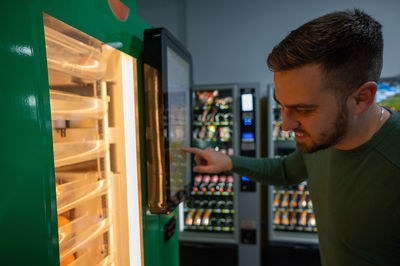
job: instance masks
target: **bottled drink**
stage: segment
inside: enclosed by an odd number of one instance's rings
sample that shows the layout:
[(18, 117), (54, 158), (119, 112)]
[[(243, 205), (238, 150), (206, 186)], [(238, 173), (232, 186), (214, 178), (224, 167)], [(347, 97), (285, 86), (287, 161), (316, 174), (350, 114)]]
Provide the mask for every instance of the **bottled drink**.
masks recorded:
[(225, 189), (226, 176), (225, 175), (221, 175), (220, 177), (219, 175), (219, 178), (216, 188), (217, 191), (223, 192)]
[(207, 190), (207, 188), (210, 181), (210, 176), (208, 175), (204, 175), (202, 179), (202, 182), (199, 188), (202, 192), (208, 191)]
[(192, 132), (192, 136), (194, 140), (198, 138), (199, 136), (200, 128), (198, 127)]
[(216, 226), (217, 220), (217, 216), (216, 218), (215, 214), (212, 214), (210, 218), (210, 226)]
[(229, 209), (233, 209), (233, 201), (231, 200), (227, 200), (226, 203), (226, 208)]
[(208, 207), (208, 200), (207, 199), (203, 199), (200, 203), (200, 208), (203, 209)]
[(202, 217), (203, 212), (200, 210), (199, 210), (195, 213), (194, 218), (193, 224), (196, 225), (201, 225)]
[(206, 122), (207, 115), (209, 111), (208, 107), (207, 109), (204, 110), (201, 118), (201, 122), (204, 122), (202, 123)]
[(229, 216), (226, 216), (225, 226), (228, 227), (232, 227), (233, 225), (233, 217), (231, 215), (227, 215)]
[(226, 205), (226, 202), (223, 200), (221, 199), (217, 201), (216, 208), (219, 209), (224, 209)]
[(290, 225), (296, 225), (297, 223), (297, 213), (296, 211), (292, 211), (290, 214)]
[(307, 202), (308, 208), (312, 209), (313, 205), (311, 200), (309, 196), (308, 204)]
[(211, 199), (208, 203), (208, 208), (211, 209), (215, 209), (216, 207), (217, 201), (215, 199)]
[(226, 221), (225, 217), (221, 216), (220, 216), (217, 218), (216, 225), (221, 227), (224, 226), (225, 226)]
[(204, 139), (206, 136), (207, 130), (206, 126), (203, 126), (200, 131), (199, 135), (198, 135), (200, 139)]
[(214, 175), (211, 177), (211, 181), (208, 185), (208, 191), (214, 192), (216, 189), (217, 184), (218, 180), (218, 175)]
[(289, 212), (288, 210), (284, 210), (282, 214), (281, 223), (284, 225), (289, 225)]
[(193, 202), (194, 208), (199, 209), (201, 208), (201, 199), (198, 197), (196, 197)]
[(234, 191), (233, 190), (233, 185), (234, 179), (232, 175), (228, 175), (226, 181), (226, 187), (225, 191), (230, 192)]
[(286, 191), (283, 196), (282, 201), (281, 203), (282, 207), (288, 207), (289, 205), (290, 192), (288, 191)]
[(307, 197), (306, 193), (304, 193), (300, 195), (299, 203), (299, 207), (304, 208), (308, 207), (307, 206)]
[(193, 223), (193, 218), (194, 212), (191, 210), (189, 210), (186, 216), (185, 223), (187, 225), (192, 225)]
[(281, 211), (279, 210), (278, 209), (275, 213), (273, 223), (277, 225), (279, 225), (281, 222)]
[(296, 208), (298, 205), (298, 191), (295, 191), (292, 196), (290, 203), (290, 205), (292, 208)]
[(304, 226), (308, 225), (307, 224), (307, 212), (305, 209), (303, 212), (302, 210), (299, 221), (299, 225)]
[(213, 123), (215, 120), (215, 116), (218, 110), (217, 108), (213, 108), (212, 113), (209, 115), (208, 120), (209, 122)]
[(207, 226), (211, 225), (210, 224), (210, 217), (211, 213), (208, 209), (207, 212), (206, 210), (202, 218), (202, 225)]
[(201, 182), (202, 182), (202, 175), (198, 174), (196, 176), (195, 174), (193, 186), (193, 191), (197, 191), (195, 192), (199, 191)]
[(277, 191), (274, 197), (274, 207), (279, 207), (281, 204), (281, 199), (282, 195), (280, 191)]
[(307, 224), (308, 226), (312, 226), (312, 227), (316, 226), (316, 222), (315, 215), (314, 213), (310, 213), (309, 216)]

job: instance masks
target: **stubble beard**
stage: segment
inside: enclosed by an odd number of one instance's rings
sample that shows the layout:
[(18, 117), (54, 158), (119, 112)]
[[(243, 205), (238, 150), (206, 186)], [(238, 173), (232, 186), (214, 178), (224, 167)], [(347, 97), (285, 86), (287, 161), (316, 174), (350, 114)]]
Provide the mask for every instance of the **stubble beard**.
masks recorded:
[(321, 133), (318, 137), (318, 141), (313, 139), (308, 132), (299, 131), (304, 134), (311, 139), (311, 143), (307, 144), (306, 142), (302, 143), (296, 141), (296, 145), (297, 149), (304, 153), (313, 153), (317, 151), (325, 149), (335, 145), (341, 141), (346, 135), (348, 127), (348, 111), (344, 103), (339, 103), (339, 109), (333, 127), (330, 128)]

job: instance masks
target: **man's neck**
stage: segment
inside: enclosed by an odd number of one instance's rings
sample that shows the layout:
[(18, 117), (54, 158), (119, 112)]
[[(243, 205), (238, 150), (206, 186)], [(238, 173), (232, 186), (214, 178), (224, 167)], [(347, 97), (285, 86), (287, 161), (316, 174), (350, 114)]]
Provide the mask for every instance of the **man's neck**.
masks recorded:
[(348, 130), (344, 139), (334, 146), (336, 149), (343, 150), (351, 150), (356, 148), (362, 145), (370, 140), (374, 135), (383, 125), (390, 116), (390, 112), (384, 108), (374, 103), (367, 111), (359, 115), (353, 116), (349, 120)]

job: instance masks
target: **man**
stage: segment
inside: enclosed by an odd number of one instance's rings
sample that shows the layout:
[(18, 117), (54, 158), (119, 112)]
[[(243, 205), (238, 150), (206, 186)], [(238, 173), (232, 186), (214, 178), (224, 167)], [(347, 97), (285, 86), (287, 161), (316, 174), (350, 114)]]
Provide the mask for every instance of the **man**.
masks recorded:
[(210, 149), (185, 148), (184, 151), (194, 153), (197, 165), (192, 169), (196, 172), (214, 173), (224, 171), (233, 171), (265, 184), (282, 185), (297, 184), (307, 179), (317, 221), (322, 264), (335, 266), (350, 265), (400, 265), (400, 116), (397, 112), (386, 109), (373, 102), (382, 66), (383, 41), (380, 24), (362, 11), (356, 9), (331, 13), (311, 21), (293, 31), (273, 49), (267, 60), (268, 67), (274, 72), (275, 98), (280, 105), (283, 119), (282, 129), (295, 131), (297, 148), (295, 152), (284, 158), (267, 158), (259, 159), (225, 155)]

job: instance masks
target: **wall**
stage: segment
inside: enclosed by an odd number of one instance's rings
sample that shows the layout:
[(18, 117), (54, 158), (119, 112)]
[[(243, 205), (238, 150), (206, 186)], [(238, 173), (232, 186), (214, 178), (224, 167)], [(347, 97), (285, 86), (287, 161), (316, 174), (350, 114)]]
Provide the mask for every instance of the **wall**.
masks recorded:
[(140, 17), (154, 27), (163, 27), (168, 29), (178, 40), (184, 44), (186, 44), (186, 21), (185, 4), (185, 0), (137, 0), (137, 13), (139, 17)]
[[(391, 76), (400, 74), (400, 52), (398, 48), (400, 37), (398, 30), (400, 23), (400, 1), (394, 0), (337, 0), (333, 1), (323, 0), (305, 0), (301, 1), (287, 0), (220, 0), (216, 1), (208, 0), (199, 1), (195, 0), (186, 0), (183, 5), (173, 7), (175, 12), (164, 13), (165, 7), (156, 5), (162, 0), (146, 0), (147, 5), (152, 7), (152, 16), (157, 18), (153, 24), (152, 17), (143, 17), (149, 24), (164, 25), (177, 28), (172, 30), (181, 34), (182, 27), (186, 27), (185, 37), (179, 37), (186, 40), (186, 45), (193, 57), (194, 80), (195, 84), (239, 82), (260, 82), (262, 87), (273, 81), (273, 74), (266, 68), (265, 60), (272, 48), (292, 30), (311, 19), (332, 11), (356, 7), (361, 8), (373, 16), (384, 25), (383, 31), (385, 44), (384, 53), (384, 66), (382, 76)], [(176, 14), (184, 7), (185, 13), (179, 19), (175, 17), (171, 21), (171, 14)], [(138, 11), (140, 15), (140, 3), (145, 0), (138, 0)], [(175, 25), (180, 22), (186, 21), (185, 25)]]

